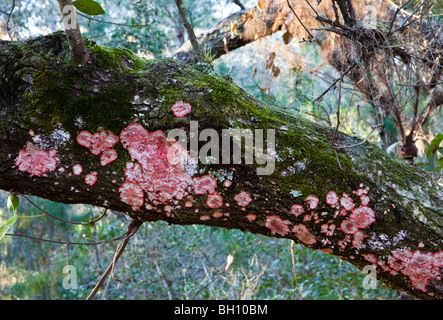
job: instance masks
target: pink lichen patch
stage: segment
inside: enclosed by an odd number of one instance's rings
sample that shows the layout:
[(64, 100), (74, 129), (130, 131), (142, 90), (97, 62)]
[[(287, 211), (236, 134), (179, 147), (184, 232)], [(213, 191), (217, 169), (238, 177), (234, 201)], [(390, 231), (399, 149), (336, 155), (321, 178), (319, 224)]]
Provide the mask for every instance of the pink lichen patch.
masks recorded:
[(306, 199), (306, 203), (309, 207), (311, 209), (315, 209), (317, 206), (319, 202), (319, 198), (314, 195), (308, 195)]
[(78, 134), (76, 139), (79, 144), (85, 147), (89, 148), (92, 154), (97, 155), (111, 148), (118, 142), (119, 138), (110, 131), (103, 130), (100, 132), (96, 133), (93, 135), (87, 131), (83, 131)]
[(387, 266), (385, 261), (378, 261), (377, 263), (381, 268), (383, 270), (387, 272), (393, 271), (391, 269), (388, 265)]
[(399, 259), (395, 259), (394, 257), (390, 256), (388, 258), (388, 264), (390, 267), (391, 268), (396, 271), (400, 271), (403, 268), (402, 263)]
[(224, 215), (223, 213), (219, 211), (216, 211), (211, 215), (215, 218), (220, 218), (224, 216)]
[(365, 260), (371, 263), (375, 263), (377, 262), (377, 258), (372, 254), (364, 254), (362, 255)]
[(210, 220), (210, 216), (208, 215), (202, 215), (202, 217), (201, 215), (199, 219), (202, 221), (205, 221)]
[(356, 224), (358, 228), (365, 228), (367, 227), (374, 222), (375, 222), (375, 216), (374, 211), (370, 208), (366, 206), (365, 206), (354, 209), (350, 215), (350, 220), (351, 220)]
[(433, 254), (429, 252), (427, 253), (423, 253), (419, 251), (412, 252), (407, 249), (397, 249), (392, 252), (393, 255), (388, 257), (388, 265), (396, 272), (400, 271), (403, 274), (409, 277), (414, 287), (422, 291), (427, 292), (426, 287), (430, 279), (434, 279), (441, 280), (441, 277), (439, 268), (443, 266), (443, 251), (438, 252)]
[(186, 158), (187, 160), (188, 155), (187, 151), (184, 149), (182, 145), (174, 140), (170, 140), (168, 141), (169, 145), (167, 155), (167, 159), (170, 165), (180, 165), (186, 163)]
[(216, 193), (208, 195), (208, 197), (206, 201), (206, 204), (211, 208), (219, 208), (223, 206), (223, 203), (222, 198), (219, 193)]
[(305, 211), (302, 205), (296, 204), (291, 207), (290, 214), (292, 214), (296, 216), (298, 216), (304, 213)]
[(335, 191), (330, 191), (326, 196), (326, 203), (332, 206), (337, 204), (339, 199)]
[(148, 145), (150, 141), (150, 136), (148, 130), (144, 129), (142, 125), (137, 123), (132, 123), (125, 128), (120, 134), (120, 140), (124, 148), (126, 148), (130, 154), (132, 158), (132, 160), (136, 160), (143, 164), (144, 160), (155, 154), (157, 150), (152, 150), (153, 146), (148, 149)]
[(343, 220), (340, 226), (340, 228), (344, 233), (349, 234), (353, 234), (358, 231), (358, 228), (356, 224), (351, 220)]
[(272, 234), (276, 234), (276, 233), (282, 236), (284, 236), (290, 232), (288, 225), (290, 222), (286, 220), (284, 221), (279, 217), (275, 215), (271, 215), (273, 216), (268, 216), (265, 223), (265, 226), (270, 229)]
[(367, 206), (369, 204), (370, 200), (370, 198), (366, 195), (361, 195), (360, 197), (361, 205), (363, 206)]
[(223, 183), (224, 187), (228, 188), (229, 187), (232, 185), (232, 181), (228, 179), (226, 179)]
[(126, 164), (125, 175), (127, 181), (135, 183), (143, 183), (146, 181), (146, 177), (140, 164), (138, 163), (131, 162), (127, 162)]
[(79, 164), (75, 164), (72, 169), (74, 175), (80, 175), (82, 173), (83, 169), (81, 165)]
[(305, 225), (299, 224), (300, 225), (296, 225), (292, 228), (292, 232), (295, 233), (296, 236), (298, 240), (308, 245), (311, 245), (316, 243), (317, 241), (315, 236), (309, 231)]
[(334, 225), (336, 224), (327, 225), (329, 224), (325, 224), (321, 225), (321, 232), (326, 234), (326, 236), (332, 236), (334, 232), (336, 226)]
[(201, 177), (196, 177), (193, 179), (194, 185), (194, 192), (197, 194), (203, 194), (210, 193), (208, 194), (214, 193), (217, 186), (217, 180), (213, 177), (210, 175), (206, 175)]
[(15, 161), (15, 165), (17, 166), (19, 171), (31, 173), (31, 177), (32, 175), (39, 176), (49, 171), (54, 171), (56, 168), (57, 160), (55, 157), (57, 150), (52, 150), (46, 151), (38, 148), (30, 142), (28, 142), (26, 148), (26, 149), (19, 150), (18, 156)]
[(397, 249), (392, 252), (394, 258), (401, 261), (405, 263), (409, 263), (411, 258), (412, 258), (413, 254), (410, 250), (406, 249)]
[(247, 217), (248, 221), (252, 222), (256, 220), (257, 216), (254, 214), (249, 214), (245, 217)]
[(400, 272), (409, 277), (411, 281), (415, 288), (422, 291), (427, 292), (426, 288), (427, 284), (430, 279), (436, 279), (440, 280), (440, 273), (439, 269), (433, 266), (434, 260), (431, 253), (422, 253), (419, 251), (415, 251), (409, 262), (404, 264), (404, 268)]
[(234, 200), (236, 201), (238, 205), (243, 207), (248, 205), (252, 200), (248, 193), (247, 193), (243, 191), (238, 194), (234, 196)]
[(82, 131), (77, 135), (76, 139), (79, 144), (83, 146), (88, 148), (91, 146), (92, 142), (92, 136), (93, 136), (90, 132), (86, 131)]
[(343, 250), (347, 247), (347, 241), (343, 240), (339, 240), (338, 243), (339, 247)]
[[(127, 163), (125, 174), (127, 181), (138, 183), (141, 188), (145, 191), (148, 199), (154, 204), (164, 203), (168, 201), (180, 200), (188, 195), (188, 189), (192, 184), (192, 178), (186, 173), (183, 161), (171, 161), (171, 154), (175, 154), (177, 150), (177, 145), (175, 141), (168, 141), (166, 135), (161, 131), (157, 131), (150, 133), (139, 124), (133, 123), (126, 127), (120, 134), (120, 140), (123, 145), (131, 155), (132, 161)], [(211, 189), (211, 194), (215, 191)]]
[(353, 247), (357, 248), (361, 247), (363, 239), (365, 238), (365, 234), (360, 230), (359, 230), (353, 234), (353, 239), (352, 243)]
[(182, 101), (176, 101), (174, 105), (171, 108), (171, 109), (175, 116), (180, 118), (191, 112), (191, 106), (189, 103), (185, 103)]
[(353, 202), (353, 201), (348, 195), (344, 193), (342, 198), (340, 202), (343, 207), (346, 211), (349, 211), (353, 209), (355, 205)]
[(100, 163), (103, 167), (104, 166), (112, 162), (117, 159), (118, 156), (116, 151), (113, 149), (104, 150), (100, 157)]
[(443, 266), (443, 251), (439, 251), (441, 252), (434, 253), (433, 258), (433, 262), (434, 266), (438, 267)]
[(95, 172), (90, 173), (85, 176), (85, 183), (91, 186), (92, 186), (96, 183), (97, 179), (97, 172), (93, 171)]
[(125, 203), (131, 206), (134, 211), (138, 211), (143, 204), (144, 202), (144, 196), (143, 189), (138, 185), (134, 183), (130, 182), (125, 182), (119, 189), (120, 196), (120, 200)]

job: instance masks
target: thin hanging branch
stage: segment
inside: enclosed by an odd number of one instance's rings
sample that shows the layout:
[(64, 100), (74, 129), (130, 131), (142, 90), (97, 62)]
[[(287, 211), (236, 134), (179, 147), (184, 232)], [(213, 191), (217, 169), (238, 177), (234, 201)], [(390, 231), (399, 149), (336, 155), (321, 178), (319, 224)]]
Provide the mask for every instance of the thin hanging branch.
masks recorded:
[(303, 41), (313, 41), (314, 37), (312, 34), (306, 27), (300, 19), (291, 5), (289, 1), (290, 0), (287, 0), (287, 3), (289, 7), (295, 16), (296, 18), (305, 30), (309, 35), (311, 39), (309, 40), (305, 40), (303, 37)]
[(29, 202), (35, 207), (42, 212), (43, 212), (43, 215), (45, 215), (57, 220), (70, 224), (81, 225), (86, 225), (93, 224), (97, 222), (103, 218), (107, 212), (107, 210), (106, 208), (100, 216), (100, 217), (95, 220), (93, 220), (86, 222), (75, 222), (69, 221), (62, 219), (50, 214), (46, 211), (41, 208), (32, 201), (27, 197), (24, 195), (20, 195)]
[(132, 220), (127, 229), (127, 232), (123, 241), (118, 247), (114, 256), (114, 257), (103, 274), (100, 278), (96, 285), (86, 299), (87, 300), (92, 300), (98, 291), (102, 286), (107, 277), (114, 269), (115, 265), (122, 254), (129, 240), (139, 229), (143, 222), (136, 220)]
[(71, 0), (58, 0), (58, 2), (61, 13), (65, 31), (66, 33), (70, 48), (71, 58), (72, 61), (83, 65), (92, 64), (94, 60), (92, 54), (86, 48), (84, 44), (83, 38), (81, 34), (77, 18), (76, 12)]
[(126, 237), (127, 234), (122, 235), (118, 237), (112, 239), (94, 242), (79, 242), (61, 241), (46, 239), (20, 234), (16, 234), (6, 233), (5, 235), (9, 236), (26, 238), (39, 241), (53, 243), (59, 244), (74, 245), (97, 245), (117, 241), (125, 237)]
[(205, 62), (205, 60), (204, 56), (194, 32), (191, 24), (185, 7), (182, 1), (183, 0), (175, 0), (178, 9), (185, 28), (194, 51), (198, 62)]

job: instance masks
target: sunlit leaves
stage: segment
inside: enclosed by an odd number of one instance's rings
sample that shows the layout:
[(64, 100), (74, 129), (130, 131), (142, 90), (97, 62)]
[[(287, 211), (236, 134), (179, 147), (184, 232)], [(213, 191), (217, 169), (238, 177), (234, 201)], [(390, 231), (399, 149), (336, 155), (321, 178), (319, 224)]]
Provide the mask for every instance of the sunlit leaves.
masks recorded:
[(77, 0), (73, 2), (73, 4), (76, 8), (78, 10), (83, 13), (90, 15), (101, 15), (105, 13), (104, 9), (102, 8), (100, 4), (92, 0)]
[(16, 221), (18, 217), (16, 213), (19, 203), (19, 199), (16, 195), (10, 194), (8, 198), (7, 203), (8, 210), (14, 214), (12, 217), (8, 219), (5, 223), (0, 226), (0, 240), (3, 238)]
[(438, 133), (440, 134), (437, 134), (431, 142), (431, 143), (426, 153), (426, 157), (428, 160), (438, 151), (442, 149), (443, 148), (439, 148), (440, 144), (443, 140), (443, 133)]
[(16, 196), (12, 194), (10, 194), (7, 201), (7, 206), (9, 211), (15, 214), (17, 210), (19, 203), (19, 198)]

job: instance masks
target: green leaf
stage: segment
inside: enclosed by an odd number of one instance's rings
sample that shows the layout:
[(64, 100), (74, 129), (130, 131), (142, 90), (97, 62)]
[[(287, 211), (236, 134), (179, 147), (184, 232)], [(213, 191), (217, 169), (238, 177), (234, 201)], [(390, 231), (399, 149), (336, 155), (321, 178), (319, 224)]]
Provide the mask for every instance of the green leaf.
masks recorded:
[(394, 143), (387, 148), (387, 153), (390, 154), (401, 142), (402, 141), (398, 141)]
[(4, 224), (0, 226), (0, 240), (2, 239), (9, 230), (11, 227), (16, 221), (18, 217), (15, 213), (14, 216), (8, 219)]
[(92, 0), (77, 0), (73, 2), (73, 4), (76, 8), (78, 10), (83, 13), (90, 15), (100, 15), (105, 13), (104, 9), (102, 8), (100, 4)]
[(12, 194), (10, 194), (7, 201), (7, 206), (9, 211), (15, 214), (19, 205), (19, 198), (16, 196)]
[(436, 153), (439, 148), (441, 141), (443, 141), (443, 135), (442, 133), (438, 133), (440, 134), (437, 134), (431, 142), (431, 143), (426, 153), (426, 158), (428, 159), (433, 155)]

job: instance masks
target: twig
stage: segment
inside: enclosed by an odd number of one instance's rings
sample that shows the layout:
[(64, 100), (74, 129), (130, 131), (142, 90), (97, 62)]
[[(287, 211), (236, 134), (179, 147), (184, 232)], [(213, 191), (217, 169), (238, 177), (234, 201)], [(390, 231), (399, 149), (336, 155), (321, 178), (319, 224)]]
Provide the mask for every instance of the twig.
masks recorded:
[(361, 142), (356, 144), (344, 146), (333, 146), (334, 149), (340, 149), (351, 148), (359, 146), (365, 143), (373, 132), (378, 128), (384, 126), (384, 124), (378, 124), (374, 126), (373, 126), (370, 132), (365, 139)]
[[(314, 37), (311, 33), (302, 22), (291, 5), (289, 1), (290, 0), (287, 0), (287, 3), (289, 7), (299, 22), (309, 35), (312, 38), (310, 39), (314, 39)], [(303, 41), (306, 41), (308, 40), (305, 40), (303, 37)], [(314, 40), (309, 40), (312, 41)]]
[(245, 10), (245, 8), (243, 4), (238, 0), (234, 0), (232, 1), (242, 9), (240, 10)]
[(390, 36), (393, 26), (394, 23), (398, 14), (408, 3), (412, 1), (413, 0), (409, 0), (404, 3), (404, 4), (399, 7), (397, 7), (397, 9), (392, 20), (391, 21), (390, 27), (386, 37), (387, 39)]
[[(91, 64), (94, 62), (94, 58), (90, 52), (86, 48), (82, 37), (77, 19), (76, 11), (73, 5), (71, 0), (58, 0), (58, 2), (61, 14), (70, 49), (71, 56), (71, 60), (76, 63), (83, 65)], [(69, 20), (71, 21), (69, 24)]]
[(12, 1), (11, 11), (10, 9), (9, 13), (2, 11), (0, 12), (2, 13), (6, 15), (7, 15), (6, 24), (6, 30), (11, 41), (13, 41), (13, 38), (10, 32), (13, 29), (9, 27), (10, 20), (11, 21), (12, 21), (11, 18), (13, 12), (15, 8), (15, 0)]
[[(415, 22), (416, 22), (416, 20), (410, 21), (412, 22), (407, 23), (411, 17), (415, 17), (415, 13), (426, 3), (424, 2), (421, 3), (421, 4), (417, 6), (417, 7), (414, 11), (404, 22), (401, 26), (394, 31), (395, 32), (397, 32), (402, 29), (406, 27)], [(421, 18), (424, 14), (424, 13), (419, 17), (417, 18)]]
[(318, 13), (310, 3), (308, 0), (306, 0), (306, 1), (309, 6), (314, 12), (316, 15), (316, 16), (320, 16), (319, 15)]
[(429, 87), (433, 86), (443, 84), (443, 80), (442, 82), (439, 82), (427, 84), (398, 84), (398, 86), (404, 86), (408, 87), (406, 86), (415, 87), (426, 87), (431, 86)]
[(336, 128), (333, 135), (331, 143), (331, 148), (333, 148), (337, 134), (339, 129), (340, 123), (340, 113), (341, 95), (341, 89), (343, 76), (342, 76), (338, 79), (342, 79), (339, 82), (339, 90), (338, 105), (336, 114), (337, 118), (337, 123)]
[(185, 7), (182, 1), (183, 0), (175, 0), (176, 5), (179, 11), (184, 26), (187, 32), (190, 41), (197, 59), (197, 61), (201, 62), (205, 62), (204, 56), (200, 47), (192, 26), (189, 20), (189, 18)]
[(122, 254), (130, 238), (137, 232), (139, 228), (142, 224), (142, 222), (138, 220), (132, 220), (128, 227), (126, 236), (122, 243), (120, 243), (117, 249), (113, 259), (109, 265), (106, 270), (100, 278), (96, 285), (86, 299), (87, 300), (92, 300), (98, 291), (102, 286), (105, 280), (109, 274), (113, 270), (116, 263)]
[(102, 219), (105, 215), (107, 211), (107, 209), (104, 210), (100, 217), (95, 220), (94, 220), (87, 222), (74, 222), (65, 220), (52, 215), (47, 212), (41, 208), (32, 201), (27, 197), (25, 195), (21, 194), (21, 196), (27, 200), (29, 202), (35, 207), (46, 215), (52, 218), (69, 224), (80, 225), (84, 225), (93, 224)]
[(6, 233), (5, 235), (16, 237), (20, 237), (27, 238), (44, 242), (72, 245), (97, 245), (112, 242), (117, 241), (127, 236), (126, 235), (126, 234), (123, 235), (112, 239), (95, 242), (77, 242), (61, 241), (45, 239), (40, 238), (36, 237), (19, 234), (14, 234)]
[(323, 96), (327, 94), (337, 83), (338, 81), (342, 81), (345, 75), (351, 71), (357, 64), (355, 61), (354, 64), (353, 62), (346, 71), (329, 86), (320, 96), (316, 98), (313, 102), (316, 102), (323, 98)]
[(334, 151), (336, 156), (337, 162), (338, 164), (340, 169), (343, 170), (343, 169), (340, 162), (337, 151), (335, 149)]

